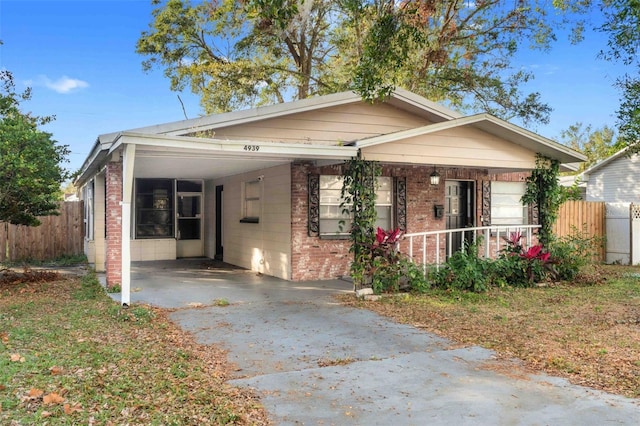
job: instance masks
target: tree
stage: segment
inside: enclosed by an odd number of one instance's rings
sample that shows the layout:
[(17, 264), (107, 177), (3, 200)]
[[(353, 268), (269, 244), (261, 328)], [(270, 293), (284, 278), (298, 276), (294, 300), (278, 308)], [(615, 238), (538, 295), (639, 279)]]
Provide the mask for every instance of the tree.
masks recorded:
[(620, 62), (631, 67), (632, 71), (617, 80), (616, 86), (622, 91), (621, 104), (617, 112), (617, 116), (621, 140), (632, 147), (630, 152), (640, 152), (640, 147), (637, 143), (640, 139), (640, 58), (638, 54), (640, 50), (640, 0), (605, 0), (602, 6), (605, 17), (605, 23), (599, 29), (609, 35), (608, 50), (601, 53), (602, 57), (608, 60)]
[(614, 143), (613, 139), (614, 135), (614, 130), (607, 126), (593, 130), (591, 125), (583, 126), (583, 123), (577, 122), (561, 132), (561, 142), (569, 147), (586, 155), (588, 161), (581, 163), (578, 171), (580, 172), (600, 161), (608, 157), (623, 147), (620, 141)]
[(193, 5), (187, 0), (168, 0), (162, 6), (158, 0), (152, 2), (160, 6), (153, 11), (153, 20), (150, 31), (143, 32), (137, 44), (137, 52), (151, 58), (142, 62), (145, 71), (157, 66), (163, 67), (166, 76), (170, 78), (172, 90), (181, 90), (188, 84), (193, 93), (200, 95), (202, 107), (206, 113), (230, 111), (240, 107), (283, 102), (291, 98), (302, 99), (314, 95), (339, 91), (345, 88), (334, 76), (334, 69), (328, 66), (332, 48), (328, 43), (330, 18), (333, 2), (326, 0), (307, 0), (298, 7), (297, 3), (288, 1), (253, 1), (241, 2), (230, 0), (206, 1)]
[(401, 86), (436, 101), (445, 102), (456, 108), (487, 111), (506, 119), (517, 117), (524, 121), (547, 122), (550, 108), (541, 102), (539, 93), (521, 93), (519, 87), (533, 75), (511, 67), (510, 60), (522, 46), (546, 49), (553, 38), (554, 16), (535, 0), (520, 0), (512, 4), (499, 0), (468, 1), (464, 0), (407, 0), (399, 2), (390, 0), (306, 0), (302, 1), (290, 0), (211, 0), (192, 4), (187, 0), (151, 0), (155, 6), (149, 30), (142, 33), (136, 51), (149, 58), (143, 62), (143, 69), (162, 68), (169, 79), (173, 90), (189, 89), (201, 97), (201, 103), (206, 114), (354, 89), (370, 102), (383, 98), (396, 86)]
[(50, 134), (39, 129), (39, 127), (51, 121), (54, 117), (38, 117), (20, 111), (20, 102), (29, 100), (31, 96), (29, 89), (22, 93), (16, 93), (13, 77), (9, 71), (0, 70), (0, 78), (2, 89), (0, 96), (0, 220), (13, 224), (35, 226), (39, 224), (37, 216), (56, 214), (60, 195), (60, 184), (69, 177), (69, 173), (61, 167), (69, 153), (67, 146), (57, 145)]

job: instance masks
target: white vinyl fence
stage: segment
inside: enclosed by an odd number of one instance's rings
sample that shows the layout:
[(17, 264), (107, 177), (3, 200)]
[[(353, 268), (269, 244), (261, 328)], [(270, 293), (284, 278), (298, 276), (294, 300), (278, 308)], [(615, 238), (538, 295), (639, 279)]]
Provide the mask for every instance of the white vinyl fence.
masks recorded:
[(626, 203), (606, 203), (606, 263), (611, 263), (630, 264), (635, 265), (640, 263), (640, 204)]

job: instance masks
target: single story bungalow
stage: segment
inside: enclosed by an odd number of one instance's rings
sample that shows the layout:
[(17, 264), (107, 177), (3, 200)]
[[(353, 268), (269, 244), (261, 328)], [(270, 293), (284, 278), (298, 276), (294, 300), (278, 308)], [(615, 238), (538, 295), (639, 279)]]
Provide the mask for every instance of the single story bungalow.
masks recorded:
[(530, 210), (520, 204), (526, 177), (535, 166), (537, 153), (567, 164), (583, 161), (585, 157), (569, 148), (489, 114), (465, 116), (400, 88), (383, 102), (369, 104), (350, 91), (292, 102), (209, 116), (100, 135), (84, 163), (76, 182), (85, 203), (86, 242), (85, 252), (98, 271), (105, 271), (108, 285), (121, 284), (123, 303), (129, 303), (129, 262), (194, 257), (214, 258), (255, 271), (293, 281), (328, 279), (348, 274), (350, 262), (348, 236), (339, 224), (344, 217), (340, 205), (344, 162), (359, 154), (363, 159), (378, 161), (383, 168), (377, 187), (378, 225), (386, 229), (400, 228), (407, 233), (499, 224), (524, 224), (532, 222)]

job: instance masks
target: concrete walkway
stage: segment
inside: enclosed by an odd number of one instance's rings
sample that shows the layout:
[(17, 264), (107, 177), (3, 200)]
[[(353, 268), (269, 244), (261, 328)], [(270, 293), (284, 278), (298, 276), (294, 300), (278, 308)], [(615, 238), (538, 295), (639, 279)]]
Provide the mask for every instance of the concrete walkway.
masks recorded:
[[(396, 324), (369, 311), (344, 307), (332, 301), (332, 294), (351, 291), (351, 284), (341, 281), (292, 283), (238, 269), (214, 269), (205, 261), (187, 262), (149, 262), (136, 265), (132, 277), (132, 303), (145, 301), (166, 308), (180, 308), (170, 315), (182, 328), (195, 334), (198, 341), (204, 344), (215, 344), (229, 350), (228, 359), (239, 367), (232, 385), (255, 388), (274, 423), (280, 425), (633, 425), (640, 424), (640, 400), (633, 400), (569, 384), (563, 379), (542, 375), (531, 376), (522, 372), (515, 361), (511, 364), (495, 360), (493, 352), (477, 347), (455, 349), (452, 342), (408, 326)], [(230, 306), (208, 306), (195, 309), (198, 305), (211, 305), (217, 300), (226, 300)]]

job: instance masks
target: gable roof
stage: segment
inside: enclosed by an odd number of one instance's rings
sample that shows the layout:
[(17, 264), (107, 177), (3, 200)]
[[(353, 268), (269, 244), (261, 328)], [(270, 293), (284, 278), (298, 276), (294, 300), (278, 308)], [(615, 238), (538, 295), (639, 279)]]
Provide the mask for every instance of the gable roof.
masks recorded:
[(584, 170), (579, 176), (584, 176), (588, 177), (591, 173), (595, 172), (613, 162), (619, 158), (627, 154), (627, 152), (631, 147), (627, 146), (601, 161)]
[[(197, 118), (149, 126), (128, 130), (127, 132), (138, 133), (161, 134), (173, 136), (183, 136), (194, 132), (205, 131), (223, 127), (239, 125), (305, 112), (323, 109), (335, 106), (344, 105), (362, 102), (361, 96), (353, 92), (343, 92), (339, 93), (320, 96), (284, 103), (225, 113), (209, 115)], [(406, 90), (397, 88), (385, 102), (396, 107), (414, 114), (425, 117), (434, 122), (440, 122), (462, 117), (459, 113)], [(101, 143), (110, 142), (116, 139), (120, 131), (100, 136)]]
[[(357, 140), (351, 143), (351, 147), (335, 145), (334, 149), (342, 149), (346, 151), (393, 141), (414, 136), (424, 135), (458, 127), (470, 126), (528, 149), (559, 160), (567, 169), (574, 169), (568, 163), (585, 161), (586, 157), (567, 147), (486, 113), (466, 116), (401, 88), (397, 88), (384, 102), (389, 105), (423, 118), (432, 124), (420, 127)], [(317, 111), (337, 106), (354, 104), (363, 102), (360, 96), (353, 92), (342, 92), (285, 103), (220, 114), (211, 115), (100, 135), (82, 166), (79, 181), (95, 172), (111, 152), (119, 146), (123, 136), (155, 136), (167, 143), (162, 137), (169, 138), (175, 143), (179, 144), (183, 142), (188, 146), (187, 138), (195, 133), (227, 127), (252, 123), (312, 111)], [(199, 138), (202, 142), (224, 145), (224, 141), (213, 138)], [(313, 151), (314, 144), (301, 144), (299, 149)]]
[(362, 148), (412, 137), (424, 135), (458, 127), (470, 126), (507, 140), (530, 150), (558, 160), (563, 164), (567, 163), (580, 162), (586, 160), (586, 156), (573, 150), (568, 147), (496, 117), (486, 113), (451, 119), (445, 122), (436, 123), (417, 128), (369, 138), (356, 142), (357, 147)]

